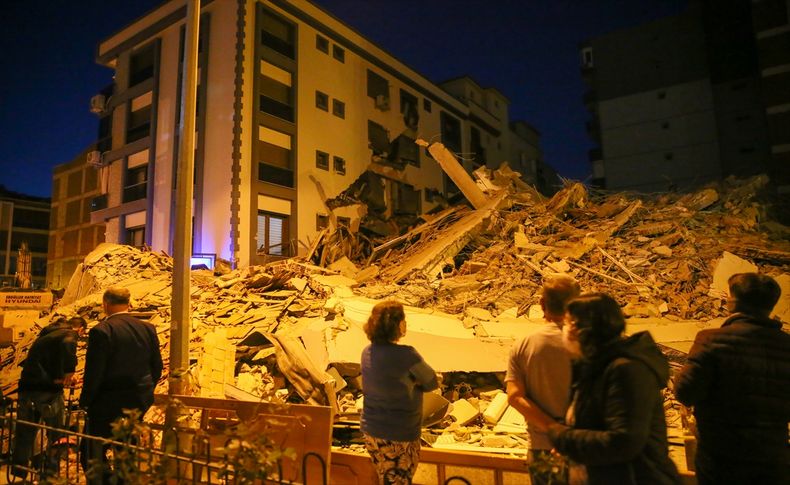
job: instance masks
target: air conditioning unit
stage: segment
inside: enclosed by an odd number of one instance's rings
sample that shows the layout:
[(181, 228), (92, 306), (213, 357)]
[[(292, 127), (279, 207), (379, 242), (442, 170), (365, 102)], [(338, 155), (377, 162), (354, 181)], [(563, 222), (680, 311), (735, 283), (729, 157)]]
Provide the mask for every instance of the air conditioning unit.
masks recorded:
[(100, 168), (104, 166), (103, 159), (101, 152), (97, 150), (94, 150), (87, 153), (87, 157), (86, 158), (87, 164), (95, 168)]
[(95, 114), (100, 114), (104, 112), (106, 105), (106, 100), (105, 96), (101, 94), (98, 94), (90, 98), (90, 111)]
[(378, 94), (375, 99), (375, 105), (376, 109), (378, 109), (382, 111), (386, 111), (390, 109), (390, 97), (382, 94)]

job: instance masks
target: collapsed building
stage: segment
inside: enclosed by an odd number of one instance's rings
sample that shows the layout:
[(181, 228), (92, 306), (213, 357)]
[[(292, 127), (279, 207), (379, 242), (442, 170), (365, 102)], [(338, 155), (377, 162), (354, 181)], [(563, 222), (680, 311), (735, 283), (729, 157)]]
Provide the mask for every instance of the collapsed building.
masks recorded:
[[(361, 389), (359, 356), (367, 341), (362, 328), (374, 304), (388, 298), (405, 303), (409, 332), (402, 342), (416, 347), (430, 365), (443, 375), (441, 394), (426, 399), (426, 438), (434, 447), (512, 453), (529, 448), (523, 418), (508, 407), (502, 381), (512, 342), (542, 325), (538, 301), (543, 275), (566, 272), (579, 280), (584, 291), (609, 292), (620, 302), (628, 318), (627, 333), (648, 329), (675, 365), (681, 364), (696, 332), (723, 320), (727, 277), (735, 272), (758, 271), (775, 277), (784, 290), (774, 316), (790, 324), (790, 229), (771, 221), (758, 195), (768, 181), (763, 175), (744, 180), (729, 179), (693, 193), (645, 196), (623, 193), (592, 193), (583, 184), (570, 182), (550, 199), (539, 194), (505, 166), (495, 171), (479, 169), (474, 180), (445, 167), (470, 204), (447, 205), (427, 214), (403, 219), (380, 209), (375, 177), (368, 175), (354, 183), (337, 203), (353, 202), (368, 211), (356, 231), (335, 221), (311, 243), (307, 256), (236, 269), (192, 270), (191, 279), (190, 392), (200, 396), (331, 405), (338, 421), (352, 421), (359, 414)], [(83, 260), (53, 313), (40, 317), (18, 346), (0, 349), (3, 395), (14, 394), (26, 351), (41, 328), (58, 317), (84, 316), (92, 326), (101, 316), (101, 295), (108, 286), (124, 286), (132, 293), (132, 311), (157, 327), (166, 367), (169, 353), (172, 261), (166, 254), (103, 243)], [(674, 436), (682, 435), (679, 408), (667, 394), (667, 411)], [(437, 143), (428, 147), (439, 163), (443, 163), (444, 147)], [(85, 349), (81, 346), (77, 376), (81, 375)], [(158, 392), (167, 392), (164, 378)]]

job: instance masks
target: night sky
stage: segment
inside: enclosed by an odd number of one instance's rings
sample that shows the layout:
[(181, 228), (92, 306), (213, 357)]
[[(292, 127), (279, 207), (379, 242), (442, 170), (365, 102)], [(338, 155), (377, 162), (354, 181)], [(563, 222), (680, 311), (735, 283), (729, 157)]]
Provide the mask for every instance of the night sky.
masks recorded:
[[(583, 180), (590, 173), (586, 153), (592, 144), (583, 127), (588, 116), (582, 103), (583, 84), (580, 76), (578, 46), (581, 41), (620, 28), (629, 27), (682, 11), (687, 0), (314, 0), (319, 5), (434, 82), (470, 74), (482, 87), (498, 87), (510, 100), (510, 118), (527, 120), (541, 132), (544, 159), (566, 177)], [(162, 2), (158, 0), (5, 0), (0, 8), (3, 25), (0, 36), (0, 183), (12, 190), (37, 196), (50, 196), (52, 166), (69, 161), (96, 139), (97, 118), (88, 111), (89, 98), (111, 82), (112, 71), (93, 63), (97, 43)]]

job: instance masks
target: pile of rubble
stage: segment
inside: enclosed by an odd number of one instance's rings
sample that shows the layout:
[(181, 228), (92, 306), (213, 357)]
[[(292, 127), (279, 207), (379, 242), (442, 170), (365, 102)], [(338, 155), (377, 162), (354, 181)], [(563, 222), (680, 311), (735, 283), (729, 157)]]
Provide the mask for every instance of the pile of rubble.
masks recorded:
[[(785, 288), (776, 313), (784, 322), (790, 321), (789, 228), (768, 221), (756, 197), (768, 179), (729, 180), (691, 194), (636, 195), (591, 193), (580, 183), (570, 183), (548, 200), (523, 183), (505, 166), (497, 171), (477, 170), (475, 183), (461, 185), (469, 203), (420, 216), (420, 223), (385, 241), (341, 226), (324, 231), (303, 257), (227, 271), (194, 270), (191, 274), (191, 386), (195, 395), (331, 405), (341, 421), (358, 418), (360, 390), (359, 355), (367, 340), (361, 328), (375, 303), (393, 297), (407, 305), (408, 334), (403, 342), (416, 347), (430, 365), (443, 375), (442, 394), (426, 400), (431, 423), (439, 428), (431, 440), (437, 448), (526, 449), (523, 418), (507, 406), (502, 379), (511, 343), (542, 325), (538, 299), (543, 275), (560, 272), (575, 276), (585, 290), (613, 293), (628, 314), (630, 332), (646, 328), (679, 360), (698, 330), (724, 316), (723, 285), (730, 273), (753, 270), (775, 276)], [(38, 329), (60, 316), (84, 316), (92, 326), (101, 316), (101, 294), (113, 284), (131, 290), (132, 312), (156, 325), (167, 369), (172, 262), (168, 255), (105, 243), (84, 259), (54, 312), (39, 319), (26, 339), (14, 348), (0, 349), (1, 379), (4, 395), (15, 393), (21, 362)], [(80, 346), (80, 367), (84, 362), (84, 346)]]

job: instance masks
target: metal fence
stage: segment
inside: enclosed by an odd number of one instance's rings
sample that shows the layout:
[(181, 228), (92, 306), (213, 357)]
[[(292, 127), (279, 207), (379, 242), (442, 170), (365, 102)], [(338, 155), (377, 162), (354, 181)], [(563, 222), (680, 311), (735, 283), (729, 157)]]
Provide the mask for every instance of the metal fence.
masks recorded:
[[(145, 423), (135, 427), (136, 432), (121, 440), (115, 440), (89, 435), (82, 431), (90, 427), (83, 411), (68, 411), (65, 427), (52, 427), (42, 422), (19, 419), (17, 405), (13, 402), (0, 408), (0, 469), (8, 483), (30, 482), (61, 484), (125, 483), (178, 484), (184, 483), (233, 484), (271, 484), (328, 483), (327, 466), (323, 458), (315, 453), (307, 453), (301, 458), (301, 482), (283, 480), (283, 462), (280, 456), (268, 463), (268, 469), (264, 470), (264, 463), (258, 463), (254, 454), (230, 453), (226, 450), (240, 450), (247, 439), (241, 436), (223, 435), (224, 444), (218, 452), (216, 438), (201, 434), (200, 430), (168, 428)], [(18, 441), (19, 431), (25, 428), (35, 433), (31, 449), (20, 450)], [(308, 477), (308, 465), (312, 459), (320, 465), (321, 477)], [(29, 460), (20, 457), (30, 456)]]

